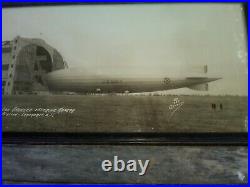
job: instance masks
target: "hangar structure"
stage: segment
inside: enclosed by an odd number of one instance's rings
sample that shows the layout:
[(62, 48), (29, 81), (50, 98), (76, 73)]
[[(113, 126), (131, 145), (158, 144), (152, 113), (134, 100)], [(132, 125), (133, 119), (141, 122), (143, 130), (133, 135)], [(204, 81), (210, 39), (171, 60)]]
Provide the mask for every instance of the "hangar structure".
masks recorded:
[(42, 39), (35, 39), (25, 38), (18, 36), (11, 41), (3, 41), (2, 44), (2, 95), (13, 95), (26, 93), (31, 94), (44, 92), (48, 92), (48, 85), (44, 79), (46, 74), (56, 70), (68, 68), (67, 64), (64, 60), (60, 53), (55, 49), (49, 45)]

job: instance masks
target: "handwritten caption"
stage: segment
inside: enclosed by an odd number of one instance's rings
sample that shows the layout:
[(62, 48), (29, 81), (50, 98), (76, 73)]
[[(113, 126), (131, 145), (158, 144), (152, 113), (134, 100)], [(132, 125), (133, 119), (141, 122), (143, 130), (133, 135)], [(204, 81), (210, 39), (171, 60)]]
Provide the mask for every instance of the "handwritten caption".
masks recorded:
[(2, 116), (5, 117), (16, 117), (31, 118), (48, 117), (52, 117), (52, 118), (56, 115), (73, 114), (76, 110), (77, 109), (71, 108), (62, 107), (56, 108), (34, 108), (16, 107), (18, 106), (12, 107), (7, 107), (3, 106), (2, 109)]

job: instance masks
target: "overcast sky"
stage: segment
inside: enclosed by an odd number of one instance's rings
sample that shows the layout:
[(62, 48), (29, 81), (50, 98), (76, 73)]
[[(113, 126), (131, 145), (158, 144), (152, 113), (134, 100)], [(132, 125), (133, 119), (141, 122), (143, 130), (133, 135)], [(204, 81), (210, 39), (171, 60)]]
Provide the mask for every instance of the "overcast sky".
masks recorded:
[[(41, 38), (60, 52), (70, 67), (101, 73), (113, 75), (132, 76), (177, 77), (196, 75), (200, 74), (199, 67), (208, 65), (208, 77), (218, 76), (224, 79), (209, 84), (209, 94), (220, 94), (247, 95), (247, 48), (244, 20), (242, 7), (238, 4), (133, 4), (129, 5), (90, 5), (24, 8), (13, 8), (3, 9), (2, 24), (2, 40), (11, 40), (16, 36), (35, 38)], [(188, 89), (179, 89), (168, 93), (199, 94), (203, 92), (192, 91)]]

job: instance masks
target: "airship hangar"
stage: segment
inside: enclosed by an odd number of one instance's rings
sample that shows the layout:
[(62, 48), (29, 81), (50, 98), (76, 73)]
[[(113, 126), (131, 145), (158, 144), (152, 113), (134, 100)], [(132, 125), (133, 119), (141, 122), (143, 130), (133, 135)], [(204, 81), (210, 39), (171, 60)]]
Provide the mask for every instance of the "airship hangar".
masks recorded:
[(44, 92), (48, 92), (48, 87), (43, 79), (45, 74), (56, 70), (63, 69), (67, 68), (67, 64), (62, 57), (62, 55), (55, 49), (49, 45), (42, 39), (35, 39), (25, 38), (18, 36), (11, 41), (3, 41), (2, 44), (2, 94), (5, 95), (28, 94)]

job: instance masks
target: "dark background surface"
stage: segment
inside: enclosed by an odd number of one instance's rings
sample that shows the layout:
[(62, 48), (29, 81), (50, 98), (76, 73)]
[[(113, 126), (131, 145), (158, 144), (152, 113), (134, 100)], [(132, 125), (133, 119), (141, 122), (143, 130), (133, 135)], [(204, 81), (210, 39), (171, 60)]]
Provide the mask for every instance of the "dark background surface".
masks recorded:
[[(243, 184), (247, 183), (248, 177), (247, 164), (248, 160), (247, 153), (249, 148), (240, 146), (130, 146), (90, 145), (3, 145), (3, 177), (4, 183), (66, 183), (71, 184), (94, 183), (103, 184), (112, 183), (139, 184), (143, 183), (152, 184), (188, 184), (192, 183), (201, 184)], [(114, 155), (126, 162), (129, 160), (144, 160), (151, 160), (144, 176), (139, 176), (137, 172), (104, 172), (101, 167), (102, 161), (107, 160), (114, 162)]]

